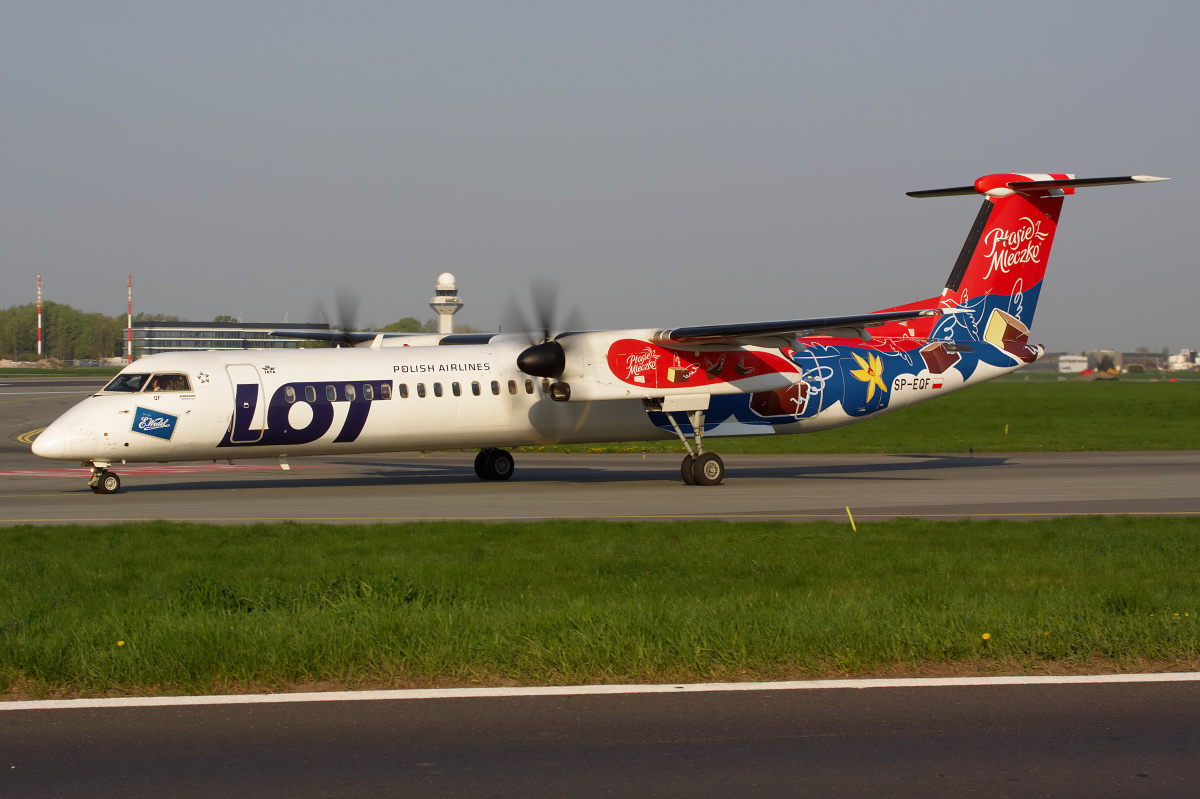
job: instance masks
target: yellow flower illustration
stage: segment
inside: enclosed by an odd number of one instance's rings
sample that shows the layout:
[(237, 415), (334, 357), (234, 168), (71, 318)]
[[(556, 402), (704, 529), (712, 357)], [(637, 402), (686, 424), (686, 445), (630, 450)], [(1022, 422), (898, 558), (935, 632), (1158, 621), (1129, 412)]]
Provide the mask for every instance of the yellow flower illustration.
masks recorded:
[(857, 370), (853, 370), (849, 373), (858, 380), (868, 384), (866, 401), (870, 402), (873, 396), (877, 385), (882, 393), (888, 390), (882, 380), (883, 368), (881, 358), (869, 352), (866, 361), (853, 351), (852, 355), (861, 368)]

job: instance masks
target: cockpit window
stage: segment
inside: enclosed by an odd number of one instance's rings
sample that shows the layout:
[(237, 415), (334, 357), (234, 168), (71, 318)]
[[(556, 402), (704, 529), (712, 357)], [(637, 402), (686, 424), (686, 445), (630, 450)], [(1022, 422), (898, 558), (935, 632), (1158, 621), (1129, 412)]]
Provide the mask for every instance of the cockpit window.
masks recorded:
[(149, 392), (185, 392), (191, 390), (189, 379), (186, 374), (168, 373), (159, 373), (152, 376), (144, 391)]
[(142, 373), (123, 373), (116, 376), (102, 391), (134, 393), (138, 392), (142, 389), (150, 375)]

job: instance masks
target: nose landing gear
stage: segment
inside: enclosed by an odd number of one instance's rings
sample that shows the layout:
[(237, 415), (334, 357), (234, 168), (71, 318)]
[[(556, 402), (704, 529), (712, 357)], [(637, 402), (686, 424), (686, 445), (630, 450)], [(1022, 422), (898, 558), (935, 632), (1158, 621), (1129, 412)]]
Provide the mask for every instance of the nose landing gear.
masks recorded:
[(116, 494), (120, 489), (121, 482), (118, 475), (107, 470), (108, 462), (93, 462), (91, 464), (92, 473), (88, 484), (94, 494)]

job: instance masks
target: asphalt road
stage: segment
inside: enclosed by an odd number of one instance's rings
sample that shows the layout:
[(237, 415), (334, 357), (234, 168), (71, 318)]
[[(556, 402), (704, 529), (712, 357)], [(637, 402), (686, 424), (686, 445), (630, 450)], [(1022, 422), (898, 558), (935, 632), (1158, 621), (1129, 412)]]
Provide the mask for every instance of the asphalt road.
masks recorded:
[(99, 383), (67, 378), (0, 383), (0, 524), (86, 522), (162, 519), (233, 523), (287, 519), (341, 523), (435, 519), (511, 520), (569, 518), (646, 519), (706, 518), (803, 520), (817, 518), (846, 518), (847, 506), (858, 520), (898, 516), (1030, 518), (1095, 513), (1200, 515), (1200, 452), (1031, 453), (960, 456), (880, 456), (844, 455), (728, 456), (726, 483), (710, 488), (684, 486), (677, 473), (681, 454), (518, 454), (514, 477), (505, 483), (481, 482), (473, 475), (473, 453), (296, 458), (285, 473), (273, 461), (115, 466), (124, 484), (119, 495), (93, 495), (86, 485), (88, 470), (35, 458), (19, 437), (46, 424)]
[(978, 686), (380, 701), (186, 707), (0, 711), (0, 796), (80, 796), (160, 797), (261, 796), (383, 797), (592, 796), (1051, 797), (1196, 796), (1200, 782), (1200, 682), (1138, 684)]

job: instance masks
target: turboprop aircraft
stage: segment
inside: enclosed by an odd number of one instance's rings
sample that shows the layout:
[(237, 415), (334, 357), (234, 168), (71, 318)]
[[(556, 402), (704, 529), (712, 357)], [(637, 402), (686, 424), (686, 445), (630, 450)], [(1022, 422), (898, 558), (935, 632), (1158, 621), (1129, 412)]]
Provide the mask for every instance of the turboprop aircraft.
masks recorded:
[(679, 438), (686, 452), (680, 474), (688, 485), (719, 485), (726, 469), (704, 442), (720, 436), (805, 434), (861, 421), (1015, 371), (1041, 357), (1044, 348), (1029, 343), (1029, 333), (1064, 197), (1079, 188), (1166, 180), (1147, 176), (1077, 179), (1071, 174), (988, 174), (968, 186), (908, 193), (914, 197), (983, 195), (982, 206), (942, 293), (929, 299), (861, 315), (662, 329), (551, 332), (548, 321), (534, 342), (525, 334), (419, 335), (331, 332), (329, 337), (355, 346), (326, 349), (216, 351), (156, 354), (134, 361), (101, 390), (70, 409), (36, 438), (31, 451), (42, 458), (80, 462), (91, 467), (90, 487), (97, 494), (114, 494), (121, 486), (113, 464), (274, 457), (285, 470), (292, 456), (478, 448), (474, 471), (484, 480), (507, 480), (515, 470), (510, 448), (528, 445)]

